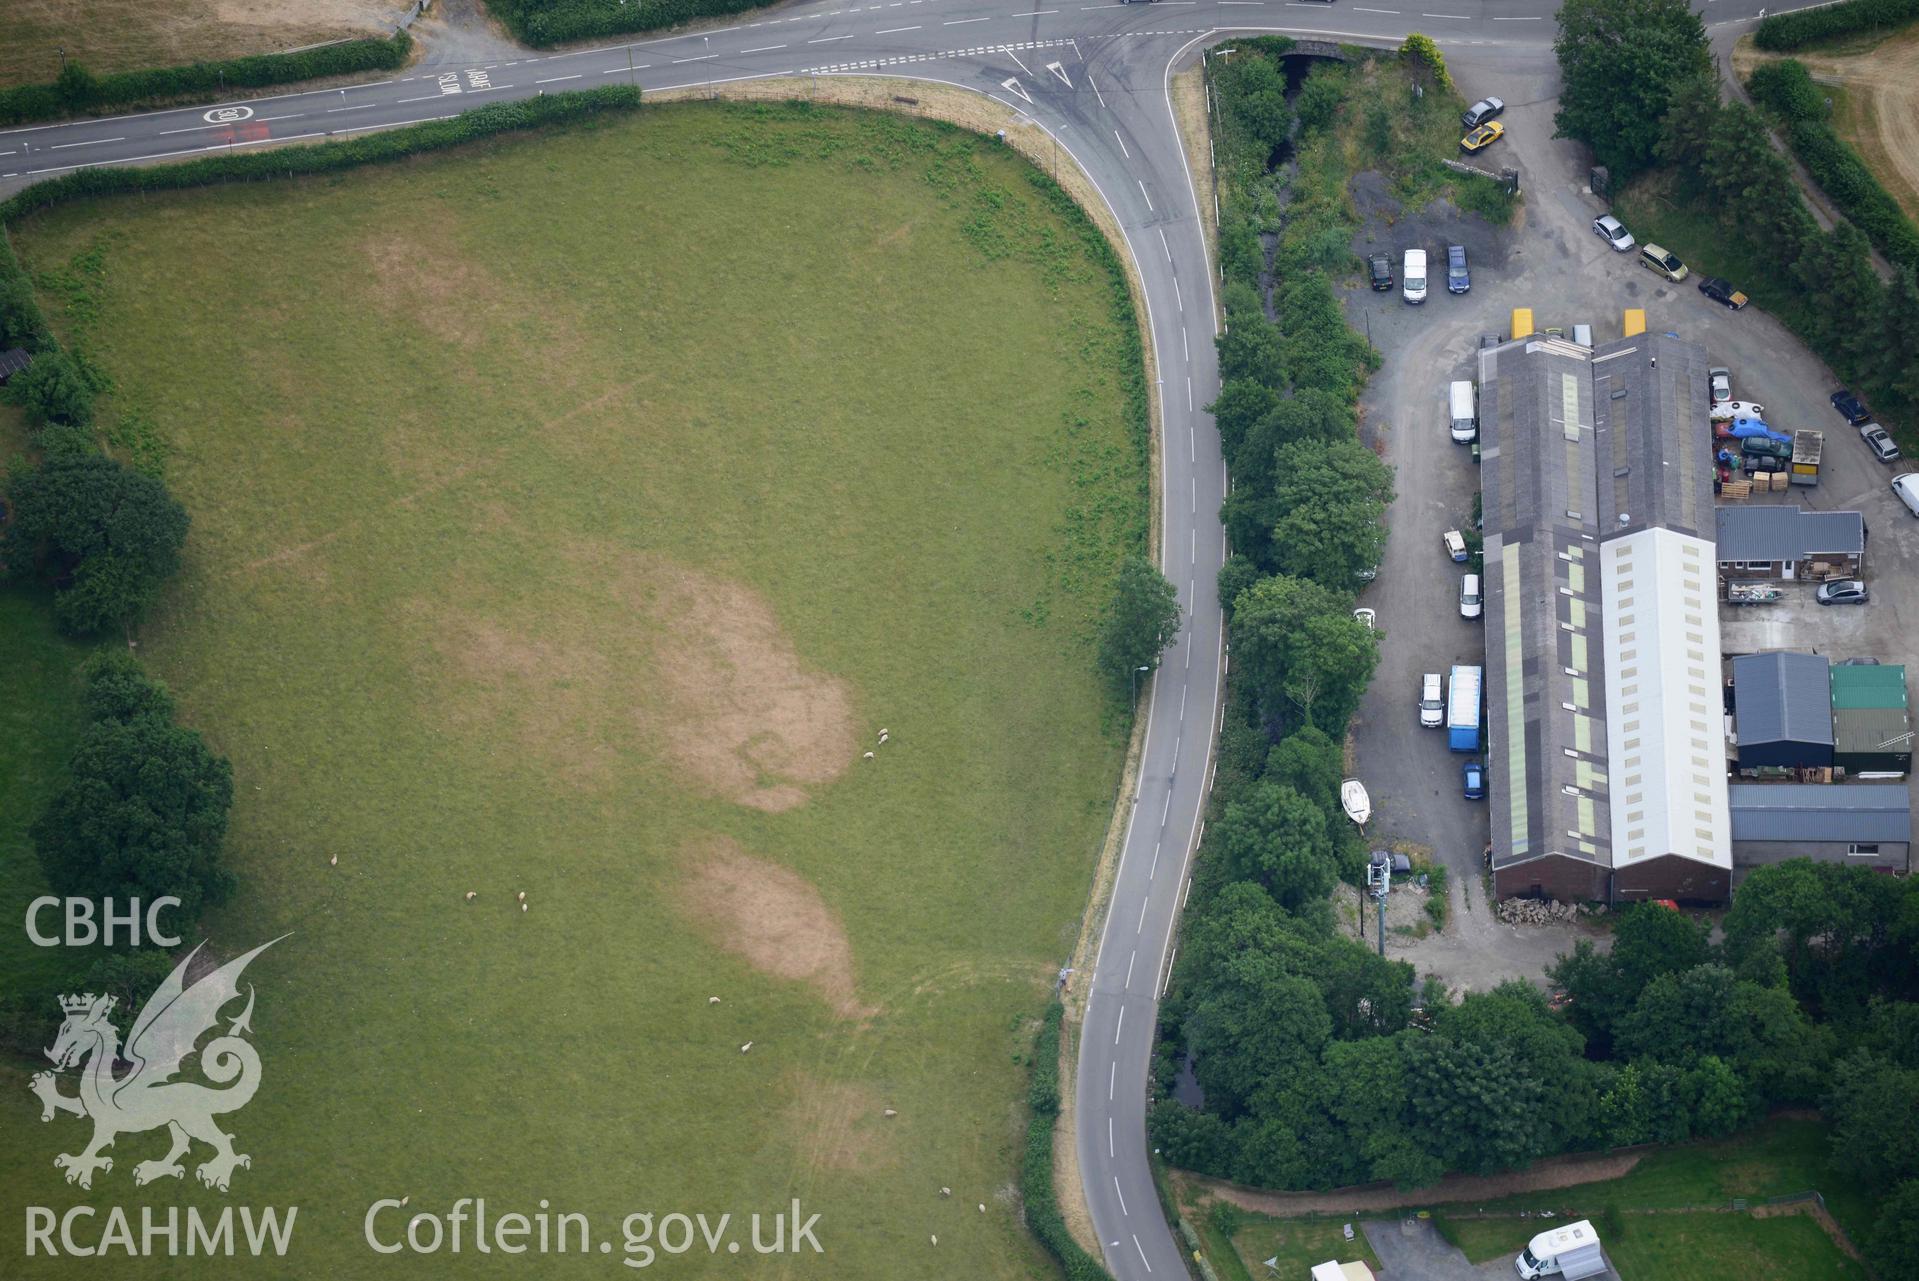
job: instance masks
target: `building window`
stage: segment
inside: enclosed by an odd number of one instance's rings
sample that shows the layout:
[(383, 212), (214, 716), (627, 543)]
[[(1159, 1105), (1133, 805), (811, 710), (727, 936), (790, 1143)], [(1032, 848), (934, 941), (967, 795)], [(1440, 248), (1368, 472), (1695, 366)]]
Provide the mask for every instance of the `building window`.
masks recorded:
[(1848, 846), (1848, 855), (1872, 857), (1878, 855), (1881, 847), (1876, 843), (1853, 843)]

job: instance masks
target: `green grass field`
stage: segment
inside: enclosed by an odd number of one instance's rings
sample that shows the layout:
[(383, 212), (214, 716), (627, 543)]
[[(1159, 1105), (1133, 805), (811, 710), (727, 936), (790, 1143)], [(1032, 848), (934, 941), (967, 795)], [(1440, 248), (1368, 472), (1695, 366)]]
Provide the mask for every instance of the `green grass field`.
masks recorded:
[[(1013, 1198), (1032, 1017), (1073, 937), (1113, 795), (1125, 727), (1092, 673), (1093, 627), (1119, 556), (1143, 545), (1146, 484), (1137, 335), (1113, 269), (1084, 223), (1005, 149), (957, 130), (856, 113), (697, 105), (322, 181), (237, 187), (64, 209), (12, 229), (51, 309), (116, 380), (102, 416), (109, 436), (146, 441), (194, 518), (186, 568), (142, 633), (141, 653), (236, 773), (229, 855), (243, 889), (208, 925), (227, 954), (293, 931), (252, 966), (263, 1089), (228, 1125), (253, 1161), (226, 1198), (188, 1184), (133, 1190), (129, 1170), (160, 1138), (127, 1138), (90, 1195), (62, 1185), (51, 1158), (82, 1141), (71, 1117), (41, 1129), (17, 1068), (0, 1072), (1, 1181), (17, 1204), (299, 1205), (292, 1276), (617, 1275), (619, 1217), (631, 1211), (818, 1212), (824, 1256), (661, 1259), (671, 1276), (1030, 1276), (1047, 1268)], [(581, 1210), (612, 1257), (376, 1256), (361, 1239), (367, 1206), (389, 1195), (436, 1215), (461, 1196), (486, 1196), (490, 1213)], [(0, 610), (8, 647), (53, 650), (41, 620)], [(194, 1276), (263, 1276), (241, 1260), (194, 1263)], [(68, 734), (58, 691), (24, 715)], [(0, 1230), (0, 1255), (20, 1257), (18, 1209)], [(178, 1275), (160, 1261), (115, 1275)]]
[[(1635, 1213), (1620, 1216), (1621, 1232), (1600, 1231), (1606, 1254), (1622, 1278), (1688, 1277), (1704, 1281), (1865, 1281), (1865, 1269), (1842, 1253), (1811, 1218), (1798, 1215), (1757, 1218), (1745, 1213)], [(1541, 1220), (1513, 1218), (1452, 1220), (1445, 1224), (1446, 1233), (1475, 1264), (1511, 1255), (1537, 1233), (1551, 1226)]]

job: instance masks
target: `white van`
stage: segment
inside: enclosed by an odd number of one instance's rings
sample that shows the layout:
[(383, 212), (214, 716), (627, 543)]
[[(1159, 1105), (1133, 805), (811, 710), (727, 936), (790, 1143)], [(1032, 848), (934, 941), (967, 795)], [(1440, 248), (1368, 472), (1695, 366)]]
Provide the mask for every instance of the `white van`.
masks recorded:
[(1408, 304), (1422, 304), (1426, 297), (1427, 283), (1427, 256), (1425, 250), (1413, 249), (1404, 252), (1402, 272), (1402, 296)]
[(1468, 619), (1476, 619), (1482, 616), (1483, 602), (1480, 574), (1465, 574), (1462, 579), (1459, 598), (1459, 609), (1462, 617)]
[(1464, 380), (1454, 380), (1449, 386), (1449, 411), (1451, 439), (1456, 443), (1471, 443), (1477, 436), (1475, 393), (1474, 383)]
[(1533, 1281), (1537, 1278), (1557, 1276), (1564, 1281), (1575, 1281), (1605, 1273), (1607, 1267), (1599, 1240), (1590, 1222), (1583, 1220), (1536, 1235), (1514, 1261), (1517, 1275), (1524, 1281)]
[(1912, 513), (1915, 517), (1919, 517), (1919, 473), (1906, 473), (1894, 478), (1891, 483), (1892, 492)]

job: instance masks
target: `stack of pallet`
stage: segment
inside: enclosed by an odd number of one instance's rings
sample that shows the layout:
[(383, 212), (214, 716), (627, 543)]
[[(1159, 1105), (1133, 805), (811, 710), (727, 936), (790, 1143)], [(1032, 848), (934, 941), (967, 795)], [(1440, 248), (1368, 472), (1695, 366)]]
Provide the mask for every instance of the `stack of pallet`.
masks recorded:
[(1725, 500), (1744, 500), (1750, 497), (1752, 486), (1752, 481), (1743, 479), (1726, 481), (1721, 484), (1720, 497)]

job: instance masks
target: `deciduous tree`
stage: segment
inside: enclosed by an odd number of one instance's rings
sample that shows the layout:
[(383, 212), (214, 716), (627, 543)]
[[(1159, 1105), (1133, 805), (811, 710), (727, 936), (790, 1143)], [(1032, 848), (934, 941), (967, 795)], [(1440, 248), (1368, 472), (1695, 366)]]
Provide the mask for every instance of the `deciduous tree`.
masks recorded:
[(1568, 0), (1559, 8), (1559, 34), (1555, 44), (1561, 75), (1560, 107), (1555, 117), (1558, 135), (1584, 140), (1618, 183), (1646, 168), (1654, 158), (1668, 107), (1681, 84), (1713, 74), (1702, 21), (1684, 0)]

